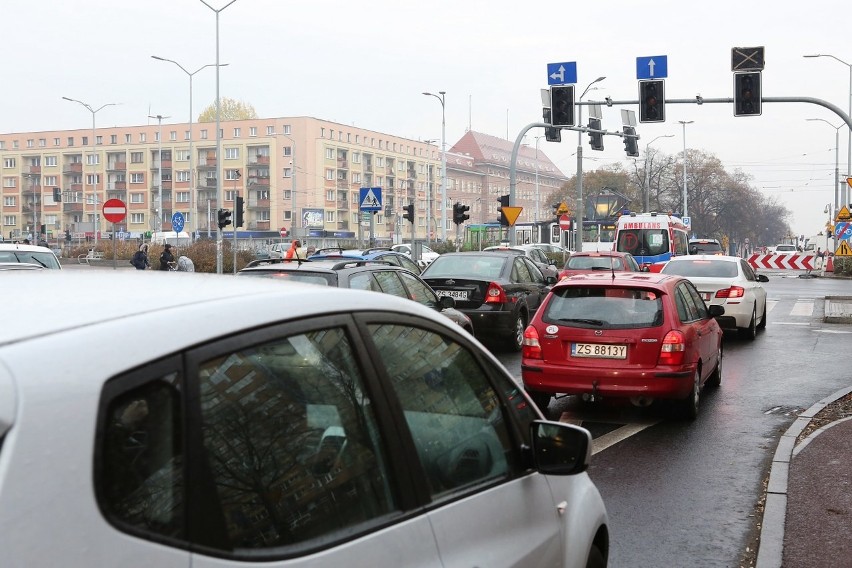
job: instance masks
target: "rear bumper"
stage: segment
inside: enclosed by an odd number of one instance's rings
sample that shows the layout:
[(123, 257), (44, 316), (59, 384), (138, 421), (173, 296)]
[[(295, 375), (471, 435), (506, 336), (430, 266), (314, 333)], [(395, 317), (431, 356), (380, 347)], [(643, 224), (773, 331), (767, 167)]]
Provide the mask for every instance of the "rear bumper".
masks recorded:
[(513, 312), (505, 311), (494, 311), (460, 310), (471, 319), (478, 338), (502, 338), (515, 334), (515, 316)]
[(609, 369), (591, 370), (587, 368), (575, 369), (552, 365), (537, 360), (523, 360), (521, 369), (524, 386), (530, 390), (554, 394), (593, 394), (618, 398), (627, 398), (638, 396), (666, 399), (682, 399), (690, 394), (696, 365), (687, 366), (638, 370)]

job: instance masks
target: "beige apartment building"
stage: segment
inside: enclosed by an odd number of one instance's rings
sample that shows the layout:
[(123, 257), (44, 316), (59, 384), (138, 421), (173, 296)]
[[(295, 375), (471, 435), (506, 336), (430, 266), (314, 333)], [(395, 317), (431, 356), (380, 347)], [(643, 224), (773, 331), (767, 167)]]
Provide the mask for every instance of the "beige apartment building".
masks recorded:
[[(415, 203), (414, 238), (434, 240), (441, 237), (441, 147), (436, 144), (308, 117), (286, 117), (221, 122), (221, 160), (217, 154), (215, 123), (192, 123), (181, 123), (40, 132), (0, 134), (0, 220), (4, 239), (31, 237), (43, 226), (49, 241), (90, 236), (97, 230), (101, 239), (114, 229), (135, 238), (152, 231), (172, 231), (172, 215), (179, 211), (185, 218), (184, 230), (202, 237), (215, 234), (218, 208), (234, 210), (236, 196), (244, 198), (244, 222), (237, 237), (277, 238), (282, 227), (298, 236), (335, 239), (369, 237), (369, 214), (361, 211), (360, 188), (381, 187), (382, 210), (372, 216), (374, 236), (380, 243), (411, 239), (413, 225), (402, 217), (404, 205)], [(447, 149), (446, 235), (453, 240), (452, 203), (459, 202), (470, 207), (468, 224), (496, 223), (499, 195), (508, 194), (512, 142), (471, 130)], [(554, 220), (546, 197), (567, 180), (543, 152), (533, 146), (522, 146), (517, 162), (516, 205), (525, 208), (517, 223)], [(103, 203), (114, 198), (126, 203), (127, 217), (114, 227), (102, 217)], [(217, 196), (220, 178), (222, 199)]]

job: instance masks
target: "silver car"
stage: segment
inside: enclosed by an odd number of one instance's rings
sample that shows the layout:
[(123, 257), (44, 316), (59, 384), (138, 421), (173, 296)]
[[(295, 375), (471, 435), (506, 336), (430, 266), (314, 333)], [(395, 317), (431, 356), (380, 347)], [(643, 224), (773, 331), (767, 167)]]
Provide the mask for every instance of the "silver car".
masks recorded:
[[(39, 302), (8, 302), (2, 316), (15, 325), (0, 326), (0, 548), (3, 566), (155, 566), (159, 568), (371, 566), (605, 567), (610, 533), (605, 506), (587, 473), (592, 439), (584, 428), (546, 420), (501, 363), (474, 339), (436, 311), (409, 300), (371, 292), (188, 272), (178, 286), (168, 274), (155, 271), (143, 279), (130, 271), (43, 271), (7, 276)], [(80, 307), (79, 290), (97, 290), (97, 300)]]

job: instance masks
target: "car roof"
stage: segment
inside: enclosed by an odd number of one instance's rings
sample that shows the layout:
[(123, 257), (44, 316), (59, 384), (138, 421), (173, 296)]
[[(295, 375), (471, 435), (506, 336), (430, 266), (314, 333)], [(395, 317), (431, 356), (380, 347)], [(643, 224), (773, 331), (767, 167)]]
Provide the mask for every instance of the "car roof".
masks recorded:
[(260, 259), (249, 262), (240, 272), (263, 271), (300, 271), (323, 272), (329, 273), (347, 269), (370, 266), (371, 267), (390, 267), (401, 268), (389, 262), (344, 255), (331, 255), (329, 256), (312, 257), (308, 259)]
[(408, 299), (372, 292), (319, 286), (294, 282), (285, 283), (261, 278), (234, 278), (228, 275), (185, 273), (178, 277), (166, 272), (154, 271), (141, 277), (134, 271), (38, 271), (23, 270), (4, 275), (2, 280), (39, 298), (39, 302), (9, 302), (4, 308), (4, 318), (16, 325), (0, 326), (0, 361), (4, 346), (25, 340), (107, 322), (119, 323), (127, 331), (122, 340), (139, 342), (139, 349), (144, 349), (151, 333), (166, 334), (178, 349), (207, 338), (278, 321), (325, 313), (336, 313), (357, 310), (394, 310), (410, 313), (444, 323), (448, 320), (437, 312)]
[(738, 263), (741, 259), (740, 257), (724, 255), (706, 254), (696, 254), (692, 255), (685, 255), (673, 257), (667, 262), (687, 262), (699, 260), (708, 261), (714, 261), (734, 262)]
[(711, 243), (720, 244), (718, 240), (717, 239), (707, 238), (690, 238), (689, 242), (692, 243)]
[(631, 254), (623, 251), (602, 250), (600, 251), (578, 251), (574, 252), (570, 255), (571, 257), (578, 256), (604, 256), (621, 257), (632, 256)]
[(0, 242), (0, 250), (17, 250), (29, 252), (43, 252), (45, 253), (54, 254), (52, 250), (46, 247), (28, 244), (13, 243), (5, 242)]
[(591, 285), (598, 286), (605, 286), (648, 287), (658, 288), (662, 289), (668, 286), (670, 282), (684, 279), (681, 276), (657, 273), (641, 272), (605, 272), (583, 273), (565, 277), (554, 285), (554, 290), (558, 287)]

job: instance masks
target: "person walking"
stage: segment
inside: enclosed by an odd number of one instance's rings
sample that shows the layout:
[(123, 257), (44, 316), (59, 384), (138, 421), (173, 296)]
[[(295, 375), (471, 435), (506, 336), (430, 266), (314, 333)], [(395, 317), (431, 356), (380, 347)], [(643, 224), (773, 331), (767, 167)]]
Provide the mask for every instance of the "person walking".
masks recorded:
[(144, 270), (150, 266), (148, 258), (148, 244), (144, 242), (134, 254), (130, 262), (137, 270)]
[(301, 247), (301, 243), (298, 239), (294, 239), (291, 244), (290, 248), (287, 250), (285, 258), (287, 259), (300, 258), (298, 249)]
[(175, 262), (175, 258), (171, 251), (171, 245), (167, 243), (164, 245), (164, 249), (159, 258), (160, 264), (159, 270), (163, 271), (168, 271), (173, 267)]
[(814, 268), (820, 276), (824, 276), (824, 266), (825, 252), (819, 247), (818, 247), (815, 255), (815, 259)]

